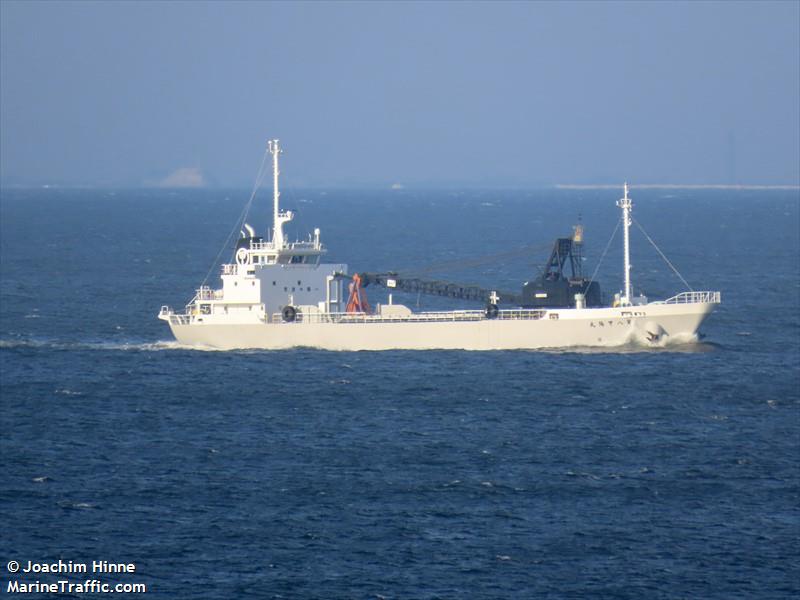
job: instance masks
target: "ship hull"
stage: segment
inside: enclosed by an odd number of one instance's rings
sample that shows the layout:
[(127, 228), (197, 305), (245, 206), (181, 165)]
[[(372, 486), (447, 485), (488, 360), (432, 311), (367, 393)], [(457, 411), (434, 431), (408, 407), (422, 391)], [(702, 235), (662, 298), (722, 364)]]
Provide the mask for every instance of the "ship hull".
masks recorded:
[(283, 349), (295, 347), (311, 347), (329, 350), (349, 351), (368, 350), (430, 350), (435, 349), (502, 350), (582, 347), (612, 347), (635, 343), (658, 346), (674, 342), (690, 342), (696, 340), (697, 329), (716, 305), (713, 301), (688, 304), (652, 304), (634, 307), (553, 310), (536, 319), (500, 318), (496, 319), (427, 321), (423, 320), (392, 322), (383, 321), (339, 322), (248, 323), (233, 324), (209, 323), (169, 324), (176, 339), (182, 345), (219, 349)]

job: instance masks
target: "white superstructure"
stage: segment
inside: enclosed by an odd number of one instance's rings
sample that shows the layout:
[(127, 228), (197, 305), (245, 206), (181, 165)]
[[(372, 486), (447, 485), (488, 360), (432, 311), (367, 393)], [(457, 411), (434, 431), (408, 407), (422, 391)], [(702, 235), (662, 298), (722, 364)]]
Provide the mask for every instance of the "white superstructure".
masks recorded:
[(576, 295), (575, 308), (497, 309), (495, 295), (489, 309), (415, 313), (405, 306), (390, 303), (371, 310), (361, 295), (360, 280), (355, 276), (347, 298), (342, 294), (348, 265), (321, 263), (325, 251), (317, 228), (307, 241), (287, 242), (282, 227), (295, 216), (279, 207), (279, 140), (272, 140), (267, 147), (273, 158), (273, 231), (266, 241), (246, 223), (235, 253), (235, 262), (222, 265), (221, 290), (202, 285), (182, 313), (163, 305), (158, 318), (167, 321), (178, 342), (188, 345), (225, 349), (248, 348), (275, 349), (304, 346), (335, 350), (444, 349), (488, 350), (495, 349), (529, 349), (586, 346), (618, 346), (637, 341), (649, 344), (662, 344), (669, 340), (692, 341), (702, 321), (720, 301), (720, 292), (684, 292), (661, 302), (648, 302), (643, 296), (633, 298), (630, 276), (629, 233), (631, 204), (626, 183), (623, 198), (617, 203), (623, 212), (624, 240), (624, 288), (611, 307), (587, 308), (581, 294)]

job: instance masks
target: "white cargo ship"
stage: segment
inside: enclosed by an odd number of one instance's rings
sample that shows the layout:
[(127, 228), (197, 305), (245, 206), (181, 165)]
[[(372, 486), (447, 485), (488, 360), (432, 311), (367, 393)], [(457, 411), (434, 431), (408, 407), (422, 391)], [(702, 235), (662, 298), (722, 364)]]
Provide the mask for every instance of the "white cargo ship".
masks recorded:
[[(330, 350), (449, 349), (482, 350), (537, 349), (575, 347), (611, 347), (629, 344), (662, 345), (671, 341), (692, 342), (702, 322), (721, 300), (719, 291), (686, 291), (659, 302), (633, 295), (630, 275), (629, 236), (632, 204), (626, 183), (623, 197), (617, 204), (622, 210), (624, 249), (624, 288), (609, 306), (600, 306), (599, 286), (575, 273), (571, 245), (581, 239), (558, 239), (546, 271), (539, 282), (526, 283), (521, 296), (499, 296), (493, 291), (486, 293), (486, 309), (418, 312), (392, 302), (370, 308), (363, 289), (364, 275), (348, 276), (347, 265), (321, 262), (326, 251), (317, 228), (307, 241), (288, 242), (282, 227), (293, 218), (293, 212), (280, 210), (278, 139), (267, 144), (273, 160), (273, 228), (270, 236), (261, 237), (246, 223), (234, 254), (235, 262), (221, 265), (221, 289), (202, 285), (181, 313), (162, 305), (158, 317), (168, 323), (177, 341), (182, 345), (221, 349), (276, 349), (310, 347)], [(390, 275), (371, 277), (391, 289), (403, 280)], [(562, 272), (567, 260), (573, 261), (572, 278)]]

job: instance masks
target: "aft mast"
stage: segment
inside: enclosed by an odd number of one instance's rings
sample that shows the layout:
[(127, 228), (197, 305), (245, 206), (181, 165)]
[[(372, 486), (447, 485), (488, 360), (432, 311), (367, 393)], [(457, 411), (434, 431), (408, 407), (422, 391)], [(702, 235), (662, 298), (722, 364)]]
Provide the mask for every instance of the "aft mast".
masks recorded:
[(283, 248), (285, 244), (283, 228), (283, 223), (291, 221), (294, 215), (292, 211), (287, 211), (281, 212), (279, 206), (280, 191), (279, 190), (279, 156), (282, 151), (279, 146), (279, 140), (275, 139), (268, 142), (269, 151), (273, 157), (273, 248), (277, 250)]
[(625, 305), (630, 305), (632, 293), (630, 275), (630, 260), (629, 231), (631, 220), (630, 212), (632, 208), (632, 202), (628, 195), (628, 185), (625, 181), (624, 188), (624, 197), (617, 202), (617, 205), (622, 208), (622, 212), (624, 239), (624, 281), (625, 279), (624, 295), (620, 300), (620, 304)]

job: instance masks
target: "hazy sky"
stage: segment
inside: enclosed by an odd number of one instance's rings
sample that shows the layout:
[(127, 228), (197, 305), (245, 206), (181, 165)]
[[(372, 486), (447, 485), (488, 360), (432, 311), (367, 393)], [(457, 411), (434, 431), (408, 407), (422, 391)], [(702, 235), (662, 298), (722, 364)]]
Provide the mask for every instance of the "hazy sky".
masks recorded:
[(602, 182), (799, 184), (800, 180), (800, 2), (559, 2), (321, 2), (263, 3), (139, 2), (24, 2), (0, 1), (0, 166), (3, 184), (139, 185), (168, 180), (231, 186), (251, 186), (268, 138), (280, 137), (285, 148), (283, 172), (292, 185), (519, 185)]

